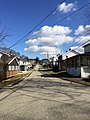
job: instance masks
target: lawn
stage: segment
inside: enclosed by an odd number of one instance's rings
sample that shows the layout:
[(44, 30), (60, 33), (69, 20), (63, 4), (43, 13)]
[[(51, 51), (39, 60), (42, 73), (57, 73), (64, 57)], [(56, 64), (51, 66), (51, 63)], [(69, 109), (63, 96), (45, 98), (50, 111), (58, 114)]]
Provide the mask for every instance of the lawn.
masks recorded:
[(9, 85), (13, 85), (18, 83), (25, 78), (25, 77), (30, 75), (30, 72), (26, 73), (19, 74), (14, 77), (1, 81), (0, 82), (0, 89), (4, 87)]

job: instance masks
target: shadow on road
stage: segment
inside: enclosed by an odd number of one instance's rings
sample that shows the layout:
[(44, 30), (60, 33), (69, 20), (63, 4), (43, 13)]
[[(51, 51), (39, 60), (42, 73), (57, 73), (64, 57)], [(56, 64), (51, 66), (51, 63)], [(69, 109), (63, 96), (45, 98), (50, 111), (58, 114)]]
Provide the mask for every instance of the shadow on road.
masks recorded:
[(41, 70), (43, 71), (39, 71), (42, 73), (41, 77), (47, 77), (60, 78), (63, 80), (74, 82), (79, 83), (85, 85), (89, 85), (90, 87), (90, 79), (82, 79), (81, 77), (73, 76), (69, 75), (66, 71), (55, 72), (51, 71), (53, 72), (47, 70), (45, 71)]
[[(8, 97), (12, 94), (16, 92), (18, 92), (18, 90), (21, 90), (24, 95), (28, 96), (27, 93), (23, 93), (23, 92), (36, 93), (42, 94), (42, 96), (47, 96), (54, 98), (55, 96), (60, 97), (60, 94), (62, 94), (69, 97), (70, 99), (74, 99), (72, 94), (77, 94), (77, 96), (80, 96), (84, 93), (79, 92), (79, 90), (82, 90), (87, 88), (86, 86), (77, 84), (72, 84), (69, 82), (63, 82), (62, 80), (58, 81), (60, 80), (57, 81), (53, 80), (55, 81), (51, 80), (55, 78), (55, 77), (59, 77), (60, 78), (65, 77), (70, 78), (70, 76), (69, 76), (64, 72), (60, 73), (62, 74), (58, 73), (52, 73), (52, 71), (42, 70), (39, 71), (42, 73), (42, 74), (40, 78), (36, 78), (28, 79), (22, 82), (24, 83), (21, 85), (18, 84), (11, 87), (7, 87), (3, 89), (6, 90), (10, 90), (11, 92), (7, 95), (1, 99), (0, 100), (1, 101)], [(70, 91), (69, 88), (72, 89), (74, 89), (74, 91)], [(52, 77), (52, 79), (49, 79), (49, 77)], [(31, 96), (37, 98), (39, 97), (33, 96)], [(77, 93), (76, 89), (77, 90), (78, 90), (78, 95)], [(47, 77), (47, 79), (45, 78), (42, 77)], [(42, 100), (43, 98), (41, 96), (41, 98)], [(40, 99), (40, 97), (38, 98)]]
[[(1, 101), (8, 97), (15, 92), (19, 92), (17, 91), (19, 90), (23, 92), (19, 94), (25, 95), (31, 97), (37, 98), (39, 99), (43, 99), (41, 100), (46, 99), (42, 97), (44, 96), (48, 96), (54, 98), (56, 95), (56, 97), (60, 97), (61, 93), (62, 94), (70, 98), (70, 99), (74, 99), (72, 94), (76, 94), (80, 97), (83, 93), (79, 92), (79, 88), (80, 90), (83, 89), (81, 90), (88, 88), (85, 86), (80, 86), (76, 84), (72, 84), (72, 85), (68, 82), (63, 83), (62, 81), (57, 81), (59, 82), (55, 81), (52, 81), (47, 79), (47, 80), (43, 78), (36, 78), (32, 79), (29, 80), (29, 78), (25, 83), (25, 84), (18, 86), (20, 85), (13, 85), (15, 86), (5, 88), (5, 89), (13, 91), (0, 100)], [(42, 94), (42, 95), (41, 97), (30, 95), (27, 94), (27, 92), (30, 93), (35, 93)], [(69, 88), (72, 89), (76, 90), (75, 91), (70, 91)], [(76, 89), (77, 91), (78, 89), (78, 94), (77, 94)], [(62, 89), (63, 87), (63, 91)], [(66, 90), (67, 89), (69, 90)]]

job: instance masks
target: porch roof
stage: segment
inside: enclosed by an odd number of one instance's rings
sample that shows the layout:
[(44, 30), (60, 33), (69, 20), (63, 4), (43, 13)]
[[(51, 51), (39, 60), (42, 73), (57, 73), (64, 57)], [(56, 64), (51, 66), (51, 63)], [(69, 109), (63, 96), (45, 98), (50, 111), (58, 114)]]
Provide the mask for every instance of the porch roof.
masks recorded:
[(90, 56), (90, 52), (86, 53), (80, 54), (78, 54), (69, 58), (68, 58), (64, 60), (61, 61), (69, 60), (73, 58), (75, 58), (81, 56), (85, 57), (86, 56)]

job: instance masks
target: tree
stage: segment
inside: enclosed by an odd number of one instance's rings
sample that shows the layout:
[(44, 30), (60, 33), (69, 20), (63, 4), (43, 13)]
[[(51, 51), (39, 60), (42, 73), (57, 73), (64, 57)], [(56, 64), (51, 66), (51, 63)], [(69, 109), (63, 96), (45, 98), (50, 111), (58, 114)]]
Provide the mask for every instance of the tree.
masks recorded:
[(5, 47), (5, 42), (2, 42), (9, 36), (10, 36), (8, 33), (9, 30), (6, 29), (6, 26), (3, 26), (1, 23), (0, 25), (0, 47), (4, 45)]
[(39, 62), (39, 58), (37, 56), (36, 58), (36, 63), (38, 63)]

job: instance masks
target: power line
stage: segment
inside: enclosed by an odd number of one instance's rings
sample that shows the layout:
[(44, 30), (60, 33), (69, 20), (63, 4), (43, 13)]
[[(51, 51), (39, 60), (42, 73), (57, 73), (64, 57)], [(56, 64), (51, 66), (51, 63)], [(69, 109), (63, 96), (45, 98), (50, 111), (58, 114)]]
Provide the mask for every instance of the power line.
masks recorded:
[[(56, 11), (57, 7), (54, 9), (42, 20), (31, 30), (24, 36), (15, 43), (8, 48), (11, 48), (16, 45), (25, 38), (30, 34), (41, 24), (53, 13)], [(61, 4), (66, 0), (64, 0), (59, 4)], [(25, 41), (25, 40), (24, 39), (24, 41)]]
[(82, 45), (83, 47), (86, 43), (90, 42), (90, 39), (88, 39), (88, 40), (77, 47), (69, 51), (69, 52), (73, 50), (75, 50), (81, 47)]
[(86, 43), (90, 42), (90, 39), (88, 39), (88, 40), (80, 45), (81, 46), (85, 45)]
[[(20, 44), (25, 41), (27, 40), (23, 38), (25, 38), (26, 37), (30, 34), (43, 22), (55, 11), (56, 11), (57, 7), (50, 13), (48, 14), (50, 15), (48, 15), (40, 22), (29, 32), (23, 37), (14, 44), (8, 48), (12, 48), (14, 46), (18, 44)], [(82, 9), (90, 4), (90, 3), (88, 3), (86, 4), (80, 8), (68, 15), (61, 19), (57, 22), (53, 24), (53, 26), (59, 23), (69, 17), (76, 13)], [(60, 4), (64, 2), (65, 1), (61, 2)], [(24, 39), (24, 40), (23, 41), (23, 39)]]
[[(85, 36), (81, 36), (83, 37), (76, 42), (70, 46), (69, 47), (69, 48), (73, 46), (81, 41), (85, 38)], [(90, 33), (86, 34), (89, 35)]]
[(76, 13), (82, 9), (90, 4), (90, 3), (88, 3), (86, 4), (75, 11), (61, 19), (53, 25), (53, 26), (57, 24), (67, 18)]

